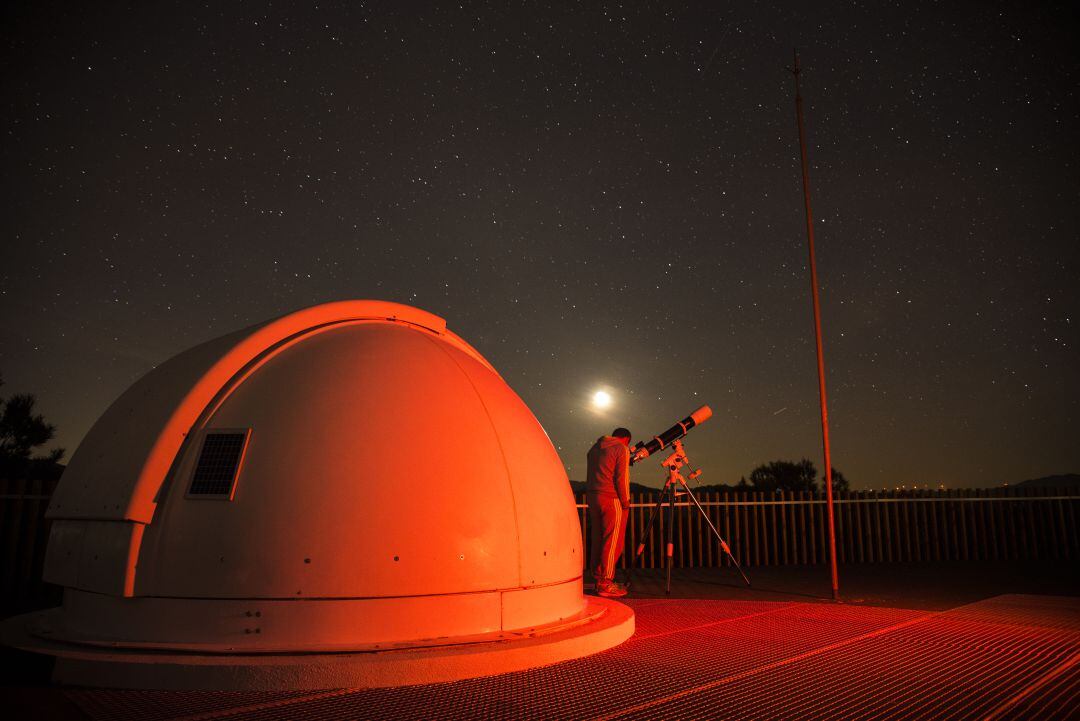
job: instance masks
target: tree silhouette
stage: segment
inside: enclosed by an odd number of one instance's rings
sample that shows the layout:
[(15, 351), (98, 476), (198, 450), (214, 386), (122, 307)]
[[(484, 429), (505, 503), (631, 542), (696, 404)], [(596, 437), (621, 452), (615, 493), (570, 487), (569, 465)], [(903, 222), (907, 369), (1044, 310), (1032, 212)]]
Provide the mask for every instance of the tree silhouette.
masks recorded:
[[(54, 468), (64, 455), (64, 449), (57, 447), (44, 456), (31, 456), (34, 450), (52, 440), (55, 434), (55, 426), (45, 421), (43, 416), (34, 412), (36, 400), (34, 394), (15, 394), (5, 400), (0, 397), (0, 475), (10, 477), (35, 475)], [(0, 387), (4, 383), (0, 377)]]
[[(834, 492), (846, 492), (850, 490), (850, 484), (841, 472), (833, 466), (832, 471), (832, 483)], [(824, 478), (821, 483), (824, 486)], [(823, 487), (821, 492), (825, 492)]]
[(783, 491), (814, 491), (816, 471), (811, 461), (804, 458), (798, 463), (781, 460), (761, 465), (752, 470), (750, 474), (750, 481), (755, 490), (768, 492)]
[[(757, 466), (750, 474), (750, 483), (755, 491), (775, 492), (780, 491), (807, 491), (811, 492), (824, 491), (824, 478), (820, 490), (817, 485), (817, 469), (809, 459), (804, 458), (798, 462), (780, 460)], [(834, 467), (832, 471), (833, 490), (838, 492), (849, 490), (849, 483), (842, 473)]]

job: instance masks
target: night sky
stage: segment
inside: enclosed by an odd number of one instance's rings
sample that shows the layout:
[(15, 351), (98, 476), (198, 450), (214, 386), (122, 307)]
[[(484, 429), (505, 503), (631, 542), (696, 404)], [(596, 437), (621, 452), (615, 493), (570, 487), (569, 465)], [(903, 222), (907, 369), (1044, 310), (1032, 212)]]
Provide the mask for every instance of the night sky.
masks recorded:
[[(687, 437), (687, 452), (705, 471), (702, 483), (734, 483), (762, 461), (821, 457), (816, 371), (791, 65), (792, 46), (800, 48), (816, 227), (834, 463), (857, 488), (909, 484), (981, 486), (1079, 470), (1080, 209), (1078, 61), (1070, 6), (906, 1), (886, 4), (624, 3), (331, 3), (85, 4), (11, 3), (3, 9), (3, 239), (0, 245), (0, 393), (33, 392), (69, 454), (109, 403), (146, 371), (187, 347), (291, 310), (335, 299), (374, 298), (409, 303), (440, 315), (494, 364), (546, 427), (573, 478), (583, 478), (585, 452), (598, 435), (625, 424), (638, 436), (659, 433), (704, 402), (716, 416)], [(635, 467), (633, 481), (658, 486), (662, 470), (651, 461)], [(589, 407), (595, 390), (609, 390), (615, 405), (603, 413)]]

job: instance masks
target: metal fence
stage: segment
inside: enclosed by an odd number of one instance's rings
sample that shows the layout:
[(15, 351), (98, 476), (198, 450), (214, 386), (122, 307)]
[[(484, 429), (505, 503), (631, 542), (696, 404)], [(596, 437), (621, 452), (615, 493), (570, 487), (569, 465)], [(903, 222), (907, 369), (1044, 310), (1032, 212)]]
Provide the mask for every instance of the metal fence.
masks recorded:
[[(1080, 494), (1074, 489), (1059, 491), (1016, 489), (839, 493), (834, 501), (838, 561), (845, 564), (934, 561), (1033, 560), (1075, 561), (1080, 558), (1080, 538), (1076, 524)], [(735, 494), (701, 493), (697, 497), (743, 566), (826, 563), (828, 558), (824, 498), (807, 493), (750, 493)], [(3, 541), (0, 581), (0, 610), (4, 615), (59, 602), (60, 589), (42, 582), (41, 574), (49, 527), (44, 515), (55, 482), (17, 480), (0, 482), (0, 537)], [(698, 511), (682, 498), (675, 503), (674, 560), (677, 567), (712, 567), (730, 564)], [(634, 553), (656, 499), (648, 495), (634, 495), (632, 501), (621, 567), (625, 567)], [(666, 513), (661, 513), (645, 544), (641, 567), (662, 567)], [(577, 499), (585, 551), (588, 558), (588, 518), (584, 495)]]
[(0, 572), (0, 613), (7, 615), (38, 607), (59, 603), (61, 590), (42, 581), (41, 576), (50, 523), (43, 517), (56, 482), (39, 480), (0, 480), (0, 538), (3, 542)]
[[(988, 560), (1074, 560), (1080, 557), (1076, 520), (1080, 498), (1076, 490), (1058, 491), (1006, 488), (941, 491), (865, 491), (835, 494), (834, 503), (838, 563), (871, 563)], [(694, 493), (742, 566), (827, 563), (828, 557), (825, 499), (821, 495), (795, 492), (705, 493)], [(675, 504), (673, 561), (676, 567), (712, 567), (730, 564), (698, 510), (682, 497)], [(649, 495), (633, 495), (627, 524), (626, 545), (619, 567), (627, 567), (640, 541), (656, 498)], [(640, 567), (663, 567), (667, 517), (666, 505), (645, 541)], [(587, 503), (583, 494), (577, 500), (587, 562), (589, 554)]]

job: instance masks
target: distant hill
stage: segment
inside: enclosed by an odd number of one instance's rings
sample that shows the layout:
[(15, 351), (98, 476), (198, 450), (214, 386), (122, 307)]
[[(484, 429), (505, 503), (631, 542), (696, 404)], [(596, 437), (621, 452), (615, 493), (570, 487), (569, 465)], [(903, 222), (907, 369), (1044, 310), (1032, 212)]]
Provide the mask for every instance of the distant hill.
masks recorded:
[(1069, 490), (1080, 489), (1080, 474), (1061, 474), (1026, 480), (1014, 485), (1018, 487), (1044, 489), (1054, 489)]

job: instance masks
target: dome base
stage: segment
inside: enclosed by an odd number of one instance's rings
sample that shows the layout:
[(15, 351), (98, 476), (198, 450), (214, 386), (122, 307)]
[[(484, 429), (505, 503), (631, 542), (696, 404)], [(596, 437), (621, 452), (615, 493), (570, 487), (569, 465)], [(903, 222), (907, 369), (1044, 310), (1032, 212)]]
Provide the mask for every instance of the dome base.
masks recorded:
[(603, 598), (587, 597), (587, 608), (577, 622), (538, 628), (530, 633), (497, 640), (478, 640), (448, 645), (445, 638), (441, 644), (407, 649), (350, 653), (265, 654), (198, 654), (161, 651), (136, 651), (75, 644), (39, 638), (29, 631), (47, 611), (16, 616), (0, 624), (3, 644), (57, 658), (52, 680), (65, 685), (176, 690), (306, 690), (389, 687), (452, 681), (529, 669), (594, 654), (620, 644), (635, 632), (634, 612), (625, 605)]

